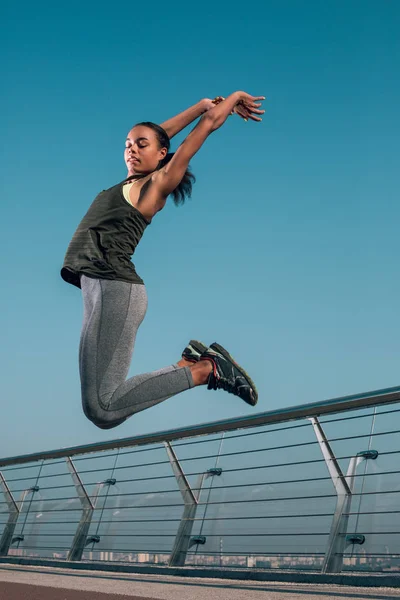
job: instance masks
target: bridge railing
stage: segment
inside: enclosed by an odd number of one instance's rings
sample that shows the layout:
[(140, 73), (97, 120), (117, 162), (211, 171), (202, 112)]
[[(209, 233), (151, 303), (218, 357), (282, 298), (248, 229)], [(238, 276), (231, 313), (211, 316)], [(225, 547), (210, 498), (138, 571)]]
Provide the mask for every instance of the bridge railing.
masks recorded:
[(0, 557), (13, 556), (55, 558), (70, 561), (115, 561), (165, 564), (174, 566), (193, 565), (252, 568), (319, 570), (323, 572), (339, 572), (345, 569), (374, 571), (399, 570), (400, 559), (400, 387), (384, 390), (169, 431), (76, 447), (0, 459)]

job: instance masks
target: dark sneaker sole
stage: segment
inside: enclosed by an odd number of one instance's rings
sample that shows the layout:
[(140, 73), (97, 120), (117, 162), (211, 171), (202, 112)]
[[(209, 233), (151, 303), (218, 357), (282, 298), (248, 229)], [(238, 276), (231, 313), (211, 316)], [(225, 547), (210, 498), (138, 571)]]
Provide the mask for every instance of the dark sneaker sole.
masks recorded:
[[(202, 354), (207, 350), (207, 346), (206, 346), (201, 342), (197, 340), (190, 340), (185, 349), (182, 353), (182, 357), (188, 360), (193, 360), (191, 361), (197, 362)], [(192, 357), (188, 356), (185, 355), (185, 351), (188, 346), (190, 346), (197, 352), (201, 355), (197, 358)]]
[(254, 393), (255, 397), (255, 403), (247, 402), (254, 407), (258, 401), (258, 394), (257, 389), (253, 381), (246, 371), (236, 362), (224, 347), (217, 343), (213, 343), (210, 347), (218, 352), (234, 365), (235, 367), (242, 375), (248, 382)]
[(196, 340), (190, 340), (189, 345), (193, 347), (200, 355), (204, 353), (207, 349), (208, 347), (201, 342)]

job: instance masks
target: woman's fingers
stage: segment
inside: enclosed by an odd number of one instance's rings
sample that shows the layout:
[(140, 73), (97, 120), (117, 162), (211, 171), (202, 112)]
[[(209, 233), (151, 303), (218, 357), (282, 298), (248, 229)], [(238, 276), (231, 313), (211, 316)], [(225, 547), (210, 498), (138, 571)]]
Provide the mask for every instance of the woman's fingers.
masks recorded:
[(256, 116), (250, 111), (245, 111), (238, 113), (244, 120), (246, 120), (250, 119), (256, 121), (261, 121), (262, 119)]
[(249, 113), (246, 118), (250, 119), (254, 121), (260, 121), (263, 119), (261, 118), (256, 116), (250, 113)]
[(247, 119), (248, 115), (248, 114), (244, 106), (242, 105), (236, 105), (234, 109), (234, 112), (239, 116), (244, 119)]
[(261, 102), (255, 102), (266, 98), (262, 96), (256, 97), (249, 95), (247, 96), (249, 97), (241, 99), (235, 107), (234, 112), (246, 121), (249, 119), (258, 122), (262, 121), (262, 119), (256, 115), (263, 115), (266, 111), (259, 108), (262, 106)]
[(262, 103), (257, 103), (245, 100), (244, 102), (243, 100), (243, 105), (248, 106), (246, 107), (256, 108), (260, 108), (262, 105)]
[(253, 96), (249, 94), (245, 94), (242, 100), (242, 101), (246, 102), (253, 103), (260, 101), (262, 101), (266, 99), (264, 96)]
[(261, 114), (259, 113), (263, 113), (266, 111), (263, 109), (259, 109), (258, 106), (260, 105), (245, 105), (247, 110), (252, 111), (250, 112), (255, 112)]
[(255, 115), (259, 114), (257, 115), (263, 115), (265, 111), (263, 110), (253, 109), (248, 111), (248, 117), (255, 121), (260, 121), (263, 119)]
[[(265, 110), (252, 109), (248, 109), (246, 112), (246, 116), (254, 119), (255, 121), (255, 116), (258, 115), (263, 115), (265, 112)], [(259, 118), (258, 120), (260, 120)]]
[(237, 114), (243, 118), (245, 118), (247, 116), (247, 112), (244, 108), (244, 107), (239, 106), (235, 108), (237, 109), (236, 110)]

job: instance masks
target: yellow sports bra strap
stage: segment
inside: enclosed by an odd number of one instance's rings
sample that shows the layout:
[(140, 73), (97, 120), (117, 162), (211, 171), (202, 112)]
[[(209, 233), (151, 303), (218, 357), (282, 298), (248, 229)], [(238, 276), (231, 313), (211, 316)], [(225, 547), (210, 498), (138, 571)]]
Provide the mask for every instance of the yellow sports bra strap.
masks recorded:
[(134, 182), (130, 182), (124, 185), (123, 186), (123, 194), (126, 201), (131, 204), (129, 196), (131, 187), (133, 186)]

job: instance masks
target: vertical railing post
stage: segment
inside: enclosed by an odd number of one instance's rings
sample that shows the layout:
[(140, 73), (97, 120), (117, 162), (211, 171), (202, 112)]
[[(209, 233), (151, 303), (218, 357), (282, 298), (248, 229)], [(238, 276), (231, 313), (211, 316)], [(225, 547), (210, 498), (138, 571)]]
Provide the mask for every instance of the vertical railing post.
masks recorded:
[(322, 573), (340, 573), (343, 567), (343, 557), (345, 549), (349, 544), (356, 543), (363, 543), (364, 536), (359, 536), (360, 541), (353, 536), (350, 540), (347, 535), (347, 531), (356, 471), (359, 464), (369, 458), (375, 459), (379, 453), (373, 450), (358, 453), (357, 456), (351, 458), (346, 475), (344, 476), (328, 441), (321, 425), (317, 417), (313, 417), (309, 419), (312, 424), (333, 483), (337, 494), (337, 500), (326, 551), (322, 567)]
[(186, 556), (190, 543), (190, 539), (204, 476), (204, 474), (200, 475), (196, 484), (197, 489), (197, 495), (194, 494), (179, 462), (174, 450), (169, 442), (165, 442), (164, 444), (184, 502), (184, 510), (178, 530), (175, 539), (169, 562), (169, 566), (182, 566), (185, 564)]
[(13, 537), (20, 512), (20, 508), (17, 504), (10, 490), (2, 473), (0, 471), (0, 485), (7, 503), (9, 512), (9, 516), (0, 540), (0, 556), (7, 556)]
[(164, 442), (165, 447), (184, 502), (184, 510), (175, 539), (173, 548), (170, 555), (169, 566), (184, 566), (188, 549), (195, 544), (203, 544), (207, 541), (203, 535), (192, 539), (191, 534), (204, 480), (209, 477), (221, 474), (222, 469), (212, 469), (199, 475), (197, 479), (195, 489), (198, 492), (195, 494), (188, 481), (172, 446), (169, 442)]
[(326, 551), (322, 568), (322, 573), (331, 572), (340, 572), (343, 564), (343, 541), (346, 538), (348, 517), (343, 517), (343, 512), (348, 513), (351, 501), (351, 496), (352, 492), (345, 477), (342, 472), (331, 447), (326, 437), (318, 418), (312, 417), (310, 420), (312, 424), (319, 444), (337, 494), (337, 500)]
[(188, 550), (192, 546), (198, 544), (205, 544), (206, 540), (205, 536), (191, 537), (195, 517), (200, 498), (204, 480), (215, 475), (221, 475), (223, 469), (211, 469), (204, 473), (198, 475), (195, 487), (196, 493), (192, 489), (185, 475), (181, 465), (170, 442), (164, 442), (165, 447), (183, 499), (184, 505), (184, 509), (171, 553), (169, 562), (169, 566), (184, 566)]
[(67, 556), (67, 561), (80, 561), (85, 547), (90, 543), (100, 543), (100, 536), (94, 535), (88, 538), (88, 534), (100, 491), (106, 485), (115, 485), (116, 479), (109, 479), (103, 482), (97, 483), (93, 493), (90, 498), (79, 475), (73, 462), (70, 457), (66, 458), (68, 468), (70, 471), (76, 490), (82, 506), (82, 514), (70, 549)]
[(67, 561), (77, 561), (81, 560), (85, 546), (95, 506), (87, 493), (73, 462), (69, 456), (66, 460), (68, 468), (70, 472), (79, 498), (82, 506), (82, 514), (70, 549), (67, 556)]

